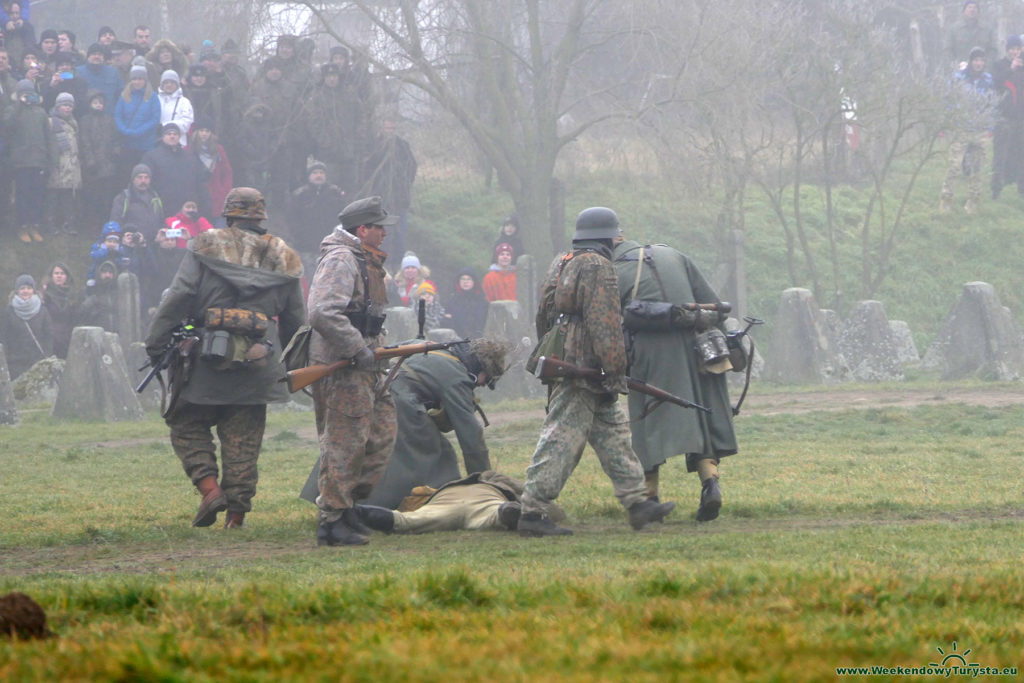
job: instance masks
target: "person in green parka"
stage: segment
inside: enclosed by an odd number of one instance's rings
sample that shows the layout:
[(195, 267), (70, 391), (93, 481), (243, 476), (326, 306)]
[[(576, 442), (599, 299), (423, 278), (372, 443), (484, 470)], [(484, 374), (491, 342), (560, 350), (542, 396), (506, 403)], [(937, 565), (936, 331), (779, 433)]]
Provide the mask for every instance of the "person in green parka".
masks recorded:
[[(628, 399), (633, 448), (643, 464), (649, 495), (658, 496), (659, 467), (671, 457), (685, 453), (688, 472), (698, 472), (702, 487), (696, 521), (708, 521), (717, 518), (722, 504), (718, 466), (720, 459), (737, 453), (737, 446), (725, 374), (701, 372), (694, 348), (697, 333), (722, 323), (718, 311), (699, 311), (673, 324), (673, 328), (665, 331), (627, 331), (631, 377), (651, 383), (688, 400), (711, 409), (711, 413), (661, 406), (643, 417), (650, 397), (631, 391)], [(613, 258), (618, 278), (621, 304), (624, 308), (631, 300), (665, 301), (675, 304), (719, 302), (718, 296), (690, 258), (665, 244), (647, 245), (620, 238), (615, 244)]]
[[(491, 464), (481, 422), (476, 416), (475, 389), (484, 386), (492, 388), (504, 372), (508, 347), (505, 343), (486, 339), (475, 339), (468, 343), (454, 345), (451, 350), (435, 351), (410, 357), (403, 363), (390, 387), (396, 408), (398, 429), (394, 449), (384, 473), (363, 504), (396, 509), (415, 486), (424, 485), (437, 488), (462, 476), (455, 450), (444, 433), (453, 431), (461, 449), (467, 475), (490, 470)], [(301, 494), (302, 498), (313, 501), (317, 495), (318, 466), (314, 468)]]

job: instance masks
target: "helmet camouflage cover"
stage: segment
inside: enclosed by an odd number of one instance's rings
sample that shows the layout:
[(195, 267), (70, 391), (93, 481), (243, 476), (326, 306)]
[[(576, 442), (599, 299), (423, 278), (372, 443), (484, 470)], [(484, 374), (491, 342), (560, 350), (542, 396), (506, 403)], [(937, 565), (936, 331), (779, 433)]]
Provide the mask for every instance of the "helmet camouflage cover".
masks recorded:
[(511, 346), (503, 342), (484, 338), (472, 339), (469, 345), (470, 352), (475, 355), (487, 377), (489, 385), (502, 376), (507, 369), (506, 356)]
[(222, 216), (258, 220), (263, 220), (267, 218), (264, 198), (261, 192), (253, 188), (245, 187), (231, 188), (225, 199)]

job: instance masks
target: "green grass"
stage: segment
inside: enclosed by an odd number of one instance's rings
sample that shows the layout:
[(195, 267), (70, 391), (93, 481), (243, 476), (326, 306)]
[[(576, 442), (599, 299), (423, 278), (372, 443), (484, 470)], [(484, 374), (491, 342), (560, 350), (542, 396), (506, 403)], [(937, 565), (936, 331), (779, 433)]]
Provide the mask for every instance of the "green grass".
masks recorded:
[[(632, 533), (594, 456), (588, 452), (560, 498), (576, 536), (557, 539), (527, 539), (501, 532), (457, 532), (416, 536), (374, 536), (369, 547), (316, 548), (314, 509), (296, 496), (317, 452), (310, 414), (272, 413), (261, 459), (261, 482), (246, 531), (190, 528), (198, 498), (183, 475), (159, 421), (110, 425), (61, 425), (40, 414), (0, 433), (0, 592), (23, 590), (42, 604), (58, 638), (39, 642), (0, 642), (0, 680), (248, 681), (255, 680), (825, 680), (846, 665), (923, 666), (957, 646), (982, 666), (1020, 666), (1024, 649), (1024, 576), (1019, 572), (1022, 511), (1019, 475), (1024, 457), (1024, 408), (938, 405), (907, 409), (885, 407), (883, 392), (875, 409), (741, 417), (737, 423), (742, 452), (721, 465), (725, 505), (721, 519), (701, 526), (692, 521), (700, 486), (675, 459), (663, 471), (662, 497), (678, 501), (677, 511), (654, 530)], [(540, 426), (537, 402), (514, 402), (487, 408), (492, 417), (517, 412), (487, 431), (499, 469), (522, 477)], [(774, 399), (798, 392), (766, 389)]]

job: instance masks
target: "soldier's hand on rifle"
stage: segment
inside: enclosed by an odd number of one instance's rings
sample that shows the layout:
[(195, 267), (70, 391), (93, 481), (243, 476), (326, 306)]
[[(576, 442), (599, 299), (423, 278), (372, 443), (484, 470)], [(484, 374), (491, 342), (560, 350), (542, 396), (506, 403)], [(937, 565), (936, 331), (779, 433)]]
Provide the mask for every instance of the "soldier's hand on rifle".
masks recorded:
[(376, 363), (376, 359), (374, 351), (367, 346), (360, 350), (351, 360), (351, 367), (357, 370), (366, 371), (371, 371), (375, 369)]

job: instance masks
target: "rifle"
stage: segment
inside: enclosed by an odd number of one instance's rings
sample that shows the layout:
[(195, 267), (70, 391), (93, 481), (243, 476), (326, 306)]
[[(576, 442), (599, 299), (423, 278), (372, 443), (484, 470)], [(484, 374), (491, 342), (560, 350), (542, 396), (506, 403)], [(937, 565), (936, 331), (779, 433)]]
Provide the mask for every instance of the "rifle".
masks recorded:
[(710, 303), (689, 303), (677, 304), (678, 307), (682, 309), (691, 311), (700, 310), (708, 310), (717, 311), (724, 314), (731, 313), (732, 307), (729, 302), (722, 301), (724, 302)]
[[(605, 378), (605, 373), (600, 369), (580, 367), (555, 358), (541, 356), (538, 361), (534, 375), (541, 379), (568, 378), (581, 378), (599, 380)], [(658, 388), (643, 381), (627, 377), (627, 384), (629, 389), (652, 397), (658, 402), (668, 402), (686, 408), (691, 408), (710, 413), (710, 409)]]
[[(161, 387), (161, 416), (166, 417), (173, 410), (181, 390), (188, 378), (193, 351), (200, 340), (192, 321), (185, 321), (177, 326), (171, 333), (171, 338), (158, 358), (150, 358), (146, 364), (139, 368), (140, 373), (148, 367), (150, 371), (136, 388), (136, 393), (142, 393), (154, 378), (158, 379)], [(166, 383), (161, 373), (165, 370), (169, 371)], [(167, 399), (169, 389), (170, 400)]]
[[(329, 364), (316, 364), (290, 371), (278, 382), (287, 382), (289, 391), (295, 392), (352, 363), (352, 359), (343, 359)], [(445, 342), (428, 342), (380, 347), (374, 350), (375, 358), (379, 360), (398, 357), (403, 358), (420, 353), (448, 349), (457, 344), (468, 343), (468, 339)]]

